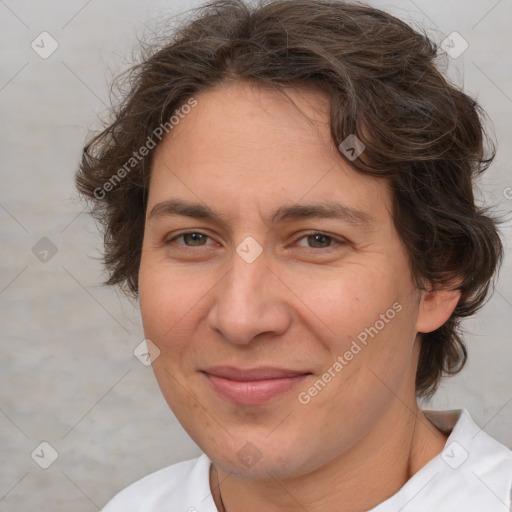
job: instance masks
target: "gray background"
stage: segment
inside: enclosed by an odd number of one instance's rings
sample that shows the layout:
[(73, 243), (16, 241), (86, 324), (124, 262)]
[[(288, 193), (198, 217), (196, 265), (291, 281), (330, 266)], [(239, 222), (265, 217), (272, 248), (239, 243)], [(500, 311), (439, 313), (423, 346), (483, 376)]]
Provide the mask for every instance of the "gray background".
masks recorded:
[[(128, 66), (137, 36), (142, 36), (161, 16), (171, 16), (201, 3), (188, 1), (136, 0), (59, 0), (0, 0), (0, 170), (0, 251), (1, 366), (0, 371), (0, 511), (95, 511), (124, 486), (163, 466), (198, 455), (200, 450), (189, 440), (161, 397), (150, 368), (143, 366), (132, 353), (143, 338), (137, 307), (116, 291), (100, 286), (102, 277), (99, 259), (102, 239), (74, 193), (73, 177), (87, 131), (99, 127), (97, 117), (109, 102), (109, 85), (112, 77)], [(458, 59), (447, 58), (449, 76), (479, 100), (493, 121), (499, 148), (497, 159), (481, 184), (479, 197), (498, 205), (501, 212), (509, 212), (512, 205), (511, 143), (508, 129), (512, 118), (511, 41), (512, 0), (449, 1), (443, 0), (406, 0), (395, 2), (370, 2), (405, 19), (426, 26), (438, 43), (454, 30), (460, 33), (470, 46)], [(442, 386), (429, 408), (468, 408), (484, 430), (512, 448), (512, 393), (510, 328), (512, 314), (511, 265), (508, 255), (498, 281), (496, 293), (478, 317), (467, 321), (470, 360), (465, 371)], [(30, 456), (42, 440), (50, 443), (58, 453), (58, 459), (45, 471)], [(44, 60), (31, 47), (31, 42), (45, 30), (60, 44), (56, 52)], [(510, 222), (503, 227), (506, 249), (510, 254)]]

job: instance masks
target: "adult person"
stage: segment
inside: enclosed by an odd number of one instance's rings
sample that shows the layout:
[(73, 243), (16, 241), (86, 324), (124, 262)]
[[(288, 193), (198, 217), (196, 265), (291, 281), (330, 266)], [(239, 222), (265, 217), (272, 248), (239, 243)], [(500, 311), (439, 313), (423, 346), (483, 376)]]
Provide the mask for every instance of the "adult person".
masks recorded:
[(168, 467), (135, 483), (113, 499), (104, 512), (153, 511), (245, 512), (304, 511), (388, 512), (427, 511), (506, 511), (511, 506), (512, 452), (480, 430), (467, 411), (422, 411), (417, 399), (432, 395), (444, 375), (459, 371), (467, 355), (458, 324), (482, 305), (503, 251), (494, 220), (474, 203), (472, 182), (493, 159), (485, 151), (483, 127), (476, 102), (446, 81), (435, 66), (437, 49), (429, 39), (387, 13), (359, 4), (319, 0), (277, 0), (251, 7), (239, 1), (217, 1), (201, 9), (171, 40), (137, 67), (132, 88), (111, 124), (87, 144), (77, 179), (79, 190), (93, 202), (93, 213), (106, 227), (105, 261), (110, 272), (108, 284), (121, 284), (139, 298), (143, 324), (156, 378), (168, 404), (186, 431), (204, 452), (201, 457)]

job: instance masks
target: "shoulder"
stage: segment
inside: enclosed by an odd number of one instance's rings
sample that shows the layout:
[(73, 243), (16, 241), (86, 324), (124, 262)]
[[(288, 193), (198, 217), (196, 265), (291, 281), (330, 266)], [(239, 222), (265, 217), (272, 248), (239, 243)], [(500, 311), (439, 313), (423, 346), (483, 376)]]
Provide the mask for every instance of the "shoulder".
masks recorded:
[(493, 438), (474, 422), (467, 410), (463, 409), (454, 411), (430, 411), (428, 416), (431, 421), (442, 429), (444, 421), (450, 422), (450, 418), (457, 418), (442, 454), (443, 459), (453, 470), (465, 466), (473, 471), (480, 470), (484, 472), (491, 472), (495, 470), (504, 470), (503, 476), (511, 478), (508, 482), (512, 483), (512, 450), (502, 444)]
[(489, 435), (475, 423), (466, 409), (451, 411), (432, 411), (427, 417), (441, 428), (447, 424), (454, 423), (445, 447), (433, 465), (438, 475), (432, 482), (438, 496), (442, 498), (443, 504), (447, 510), (479, 511), (483, 510), (490, 511), (499, 510), (504, 506), (511, 508), (512, 476), (512, 451)]
[(459, 497), (457, 502), (466, 504), (464, 510), (469, 512), (484, 510), (489, 511), (512, 510), (512, 451), (489, 435), (473, 421), (470, 415), (466, 410), (462, 410), (458, 421), (441, 455), (447, 472), (447, 477), (452, 477), (455, 489), (464, 490), (464, 498)]
[[(209, 475), (210, 461), (203, 453), (200, 457), (175, 464), (155, 472), (137, 481), (118, 493), (102, 510), (102, 512), (154, 512), (179, 510), (184, 512), (198, 510), (209, 511), (211, 498), (209, 484)], [(172, 508), (168, 507), (172, 504)]]
[(426, 417), (440, 429), (449, 435), (444, 449), (405, 484), (399, 492), (372, 510), (372, 512), (393, 512), (397, 510), (404, 512), (498, 512), (512, 509), (512, 451), (484, 432), (473, 420), (468, 412), (463, 409), (450, 411), (424, 411)]

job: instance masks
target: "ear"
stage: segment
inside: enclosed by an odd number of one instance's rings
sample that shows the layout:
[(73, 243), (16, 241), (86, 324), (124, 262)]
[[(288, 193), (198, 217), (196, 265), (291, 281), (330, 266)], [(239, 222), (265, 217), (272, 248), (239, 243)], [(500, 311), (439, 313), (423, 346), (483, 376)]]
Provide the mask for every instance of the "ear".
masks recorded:
[(432, 289), (422, 291), (420, 300), (419, 311), (416, 324), (416, 328), (417, 332), (424, 333), (432, 332), (442, 326), (450, 317), (458, 303), (461, 295), (460, 290), (444, 289)]

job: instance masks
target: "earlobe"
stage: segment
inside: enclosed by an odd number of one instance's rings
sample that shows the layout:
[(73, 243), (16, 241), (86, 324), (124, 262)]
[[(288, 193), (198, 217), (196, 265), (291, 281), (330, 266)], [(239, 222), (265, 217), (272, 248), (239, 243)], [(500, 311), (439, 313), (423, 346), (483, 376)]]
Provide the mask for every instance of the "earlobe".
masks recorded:
[(460, 290), (442, 289), (434, 289), (423, 291), (420, 299), (419, 312), (416, 324), (416, 328), (417, 332), (424, 333), (432, 332), (442, 326), (450, 317), (457, 305), (459, 301), (461, 294)]

